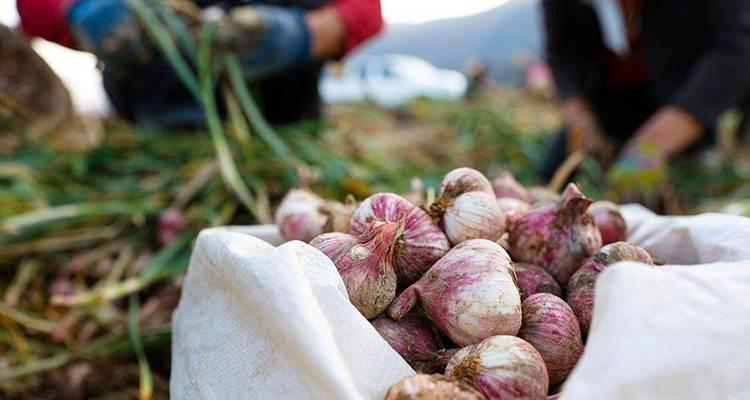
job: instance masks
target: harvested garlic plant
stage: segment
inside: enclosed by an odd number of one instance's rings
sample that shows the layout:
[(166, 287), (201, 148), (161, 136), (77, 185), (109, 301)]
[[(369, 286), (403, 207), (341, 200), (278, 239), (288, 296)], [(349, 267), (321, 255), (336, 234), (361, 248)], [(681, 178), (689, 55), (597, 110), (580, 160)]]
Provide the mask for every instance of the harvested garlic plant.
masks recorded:
[(490, 337), (478, 344), (463, 348), (453, 356), (446, 368), (446, 376), (472, 385), (490, 400), (545, 399), (547, 394), (549, 383), (547, 372), (544, 361), (538, 351), (531, 345), (518, 337), (504, 335)]
[(596, 277), (608, 266), (621, 261), (633, 261), (653, 265), (652, 257), (641, 247), (624, 242), (617, 242), (605, 246), (593, 257), (586, 262), (570, 279), (567, 286), (567, 295), (566, 299), (578, 319), (583, 336), (586, 337), (590, 328), (594, 305), (594, 294)]
[(438, 260), (449, 251), (450, 245), (445, 235), (427, 213), (400, 196), (392, 193), (379, 193), (371, 196), (364, 201), (352, 216), (350, 224), (350, 230), (352, 234), (360, 234), (366, 231), (373, 223), (404, 221), (404, 233), (398, 238), (394, 254), (394, 265), (398, 278), (399, 285), (405, 287), (417, 280)]
[(373, 225), (367, 232), (357, 236), (336, 232), (323, 234), (312, 240), (310, 244), (326, 254), (335, 264), (345, 284), (351, 302), (367, 319), (373, 318), (382, 313), (395, 297), (396, 291), (396, 274), (392, 264), (393, 254), (397, 238), (403, 233), (403, 222), (387, 222)]
[(592, 201), (583, 195), (577, 185), (570, 183), (558, 203), (533, 208), (523, 215), (511, 216), (508, 229), (510, 253), (515, 261), (529, 263), (541, 266), (555, 278), (561, 287), (565, 287), (570, 277), (581, 265), (584, 260), (594, 254), (601, 246), (602, 241), (600, 233), (587, 209)]
[(401, 319), (420, 300), (426, 314), (439, 330), (460, 346), (478, 343), (486, 337), (503, 334), (516, 335), (521, 325), (521, 301), (508, 254), (499, 244), (483, 239), (474, 239), (463, 242), (451, 250), (424, 274), (422, 278), (402, 292), (393, 302), (388, 309), (388, 315), (397, 320)]
[(484, 396), (470, 385), (449, 379), (440, 375), (429, 375), (420, 374), (403, 379), (390, 388), (383, 400), (486, 400)]
[(564, 382), (576, 364), (583, 351), (583, 343), (578, 321), (569, 305), (557, 296), (547, 293), (537, 293), (527, 298), (522, 305), (523, 324), (518, 336), (532, 345), (540, 354), (544, 360), (549, 376), (550, 387), (555, 387)]

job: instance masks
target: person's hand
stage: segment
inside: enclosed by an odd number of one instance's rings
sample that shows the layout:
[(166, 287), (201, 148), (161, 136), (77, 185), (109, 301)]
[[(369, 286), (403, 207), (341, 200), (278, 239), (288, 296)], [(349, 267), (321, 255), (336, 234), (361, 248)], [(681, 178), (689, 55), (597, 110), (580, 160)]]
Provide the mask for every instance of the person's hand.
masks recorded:
[(220, 48), (238, 53), (245, 72), (250, 79), (258, 79), (306, 62), (312, 60), (311, 44), (312, 36), (303, 11), (297, 8), (285, 8), (273, 6), (249, 5), (231, 8), (227, 14), (217, 8), (209, 8), (204, 13), (206, 21), (214, 21), (218, 23), (217, 42)]
[(79, 0), (74, 2), (67, 12), (67, 19), (73, 33), (78, 48), (91, 52), (108, 68), (116, 72), (126, 70), (130, 66), (147, 61), (150, 56), (148, 42), (137, 20), (123, 0)]
[(596, 118), (587, 102), (581, 98), (575, 97), (564, 101), (562, 109), (562, 115), (565, 123), (569, 129), (569, 133), (567, 143), (567, 153), (571, 154), (579, 150), (583, 150), (594, 156), (601, 164), (607, 166), (611, 161), (615, 153), (615, 147), (613, 143), (607, 139), (603, 131), (596, 122)]
[(648, 206), (655, 207), (659, 204), (661, 188), (667, 178), (667, 163), (666, 154), (660, 146), (653, 142), (641, 139), (637, 139), (625, 148), (607, 174), (608, 187), (608, 197), (612, 200), (620, 202), (640, 202)]
[(681, 110), (674, 107), (665, 107), (649, 119), (625, 147), (618, 159), (608, 173), (608, 180), (611, 199), (619, 201), (639, 201), (653, 207), (659, 203), (662, 186), (667, 182), (667, 164), (668, 160), (683, 151), (699, 137), (703, 129), (702, 125), (690, 115)]

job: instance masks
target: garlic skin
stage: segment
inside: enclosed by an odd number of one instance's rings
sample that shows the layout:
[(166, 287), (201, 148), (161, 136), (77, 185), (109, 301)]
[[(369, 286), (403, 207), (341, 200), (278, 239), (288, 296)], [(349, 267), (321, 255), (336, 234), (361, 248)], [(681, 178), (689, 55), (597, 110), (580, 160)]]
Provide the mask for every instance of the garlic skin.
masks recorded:
[(297, 240), (308, 242), (325, 231), (323, 229), (326, 224), (328, 218), (319, 210), (324, 206), (325, 202), (322, 198), (307, 190), (303, 189), (292, 189), (282, 200), (275, 214), (274, 219), (280, 230), (281, 235), (286, 241)]
[(588, 213), (591, 214), (601, 234), (603, 243), (605, 245), (621, 241), (625, 241), (627, 236), (627, 226), (624, 218), (620, 212), (619, 206), (609, 201), (596, 201), (588, 209)]
[(354, 235), (363, 233), (374, 223), (404, 221), (404, 232), (398, 239), (394, 254), (394, 265), (398, 278), (399, 285), (403, 287), (407, 286), (419, 279), (433, 264), (449, 251), (450, 245), (446, 236), (425, 211), (415, 206), (407, 200), (400, 196), (392, 193), (380, 193), (371, 196), (364, 200), (352, 216), (350, 224), (350, 230)]
[(489, 180), (480, 172), (474, 169), (466, 167), (461, 167), (451, 171), (442, 178), (439, 197), (449, 199), (457, 197), (462, 194), (470, 192), (484, 192), (494, 196), (494, 190)]
[(530, 209), (530, 205), (523, 201), (510, 197), (497, 198), (497, 203), (500, 210), (506, 218), (511, 215), (523, 214)]
[(483, 239), (474, 239), (463, 242), (452, 249), (431, 268), (426, 272), (422, 278), (402, 292), (388, 308), (388, 315), (395, 320), (400, 320), (420, 301), (427, 316), (441, 332), (459, 346), (465, 346), (478, 343), (489, 336), (498, 335), (516, 335), (521, 325), (521, 301), (508, 254), (499, 244)]
[(541, 266), (554, 277), (561, 287), (565, 287), (570, 277), (582, 264), (585, 259), (593, 255), (602, 245), (601, 235), (592, 218), (586, 211), (592, 201), (583, 195), (577, 185), (571, 183), (557, 203), (533, 208), (523, 215), (511, 216), (508, 228), (510, 253), (515, 261), (529, 263)]
[(516, 272), (517, 282), (522, 301), (528, 297), (537, 293), (549, 293), (562, 298), (562, 289), (554, 278), (542, 268), (534, 264), (522, 263), (513, 263), (513, 267)]
[(403, 379), (392, 386), (386, 394), (384, 400), (486, 400), (486, 398), (470, 385), (452, 380), (440, 375), (429, 375), (419, 374), (414, 376)]
[(528, 188), (528, 192), (530, 197), (529, 203), (535, 206), (540, 205), (554, 203), (558, 202), (560, 198), (560, 195), (554, 191), (542, 186), (536, 186)]
[(641, 247), (624, 242), (617, 242), (605, 246), (593, 257), (585, 262), (583, 266), (571, 277), (568, 283), (566, 300), (577, 317), (583, 337), (587, 337), (590, 327), (594, 308), (595, 282), (599, 274), (609, 265), (622, 261), (634, 261), (646, 264), (653, 265), (653, 261), (649, 254)]
[(412, 313), (407, 314), (400, 322), (384, 316), (379, 317), (371, 322), (373, 326), (391, 347), (402, 356), (415, 371), (423, 373), (433, 373), (441, 371), (445, 366), (449, 358), (445, 359), (439, 334), (428, 318)]
[(492, 182), (494, 192), (497, 198), (511, 198), (516, 199), (525, 203), (530, 203), (531, 199), (528, 190), (519, 183), (512, 174), (506, 171), (504, 172)]
[(490, 337), (478, 344), (463, 348), (451, 359), (446, 368), (446, 376), (472, 385), (483, 394), (489, 400), (546, 399), (549, 383), (548, 376), (544, 361), (539, 353), (532, 345), (517, 337), (503, 335)]
[(442, 217), (442, 226), (449, 241), (455, 245), (467, 240), (476, 239), (485, 239), (497, 242), (504, 234), (506, 225), (505, 218), (498, 205), (495, 197), (484, 192), (467, 192), (449, 201)]
[(527, 298), (522, 305), (523, 324), (518, 336), (532, 345), (540, 354), (545, 363), (549, 376), (549, 383), (551, 387), (555, 387), (564, 382), (576, 364), (583, 351), (583, 341), (578, 321), (569, 305), (557, 296), (547, 293), (537, 293)]
[(368, 319), (374, 318), (385, 310), (394, 298), (396, 293), (396, 274), (392, 264), (393, 252), (397, 238), (403, 233), (403, 223), (387, 223), (375, 224), (366, 232), (358, 236), (337, 232), (322, 234), (311, 241), (310, 245), (318, 249), (329, 257), (335, 264), (345, 284), (349, 298), (353, 305)]

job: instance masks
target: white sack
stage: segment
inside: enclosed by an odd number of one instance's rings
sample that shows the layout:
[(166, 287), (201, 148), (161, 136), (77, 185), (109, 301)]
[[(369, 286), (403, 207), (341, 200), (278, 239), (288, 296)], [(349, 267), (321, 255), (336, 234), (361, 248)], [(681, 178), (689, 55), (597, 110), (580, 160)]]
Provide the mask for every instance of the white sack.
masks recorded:
[(415, 372), (389, 346), (349, 302), (344, 285), (333, 263), (319, 251), (301, 242), (289, 242), (277, 248), (252, 236), (223, 229), (208, 229), (199, 234), (184, 284), (180, 303), (173, 317), (171, 396), (176, 399), (380, 399), (394, 382)]
[[(658, 217), (640, 206), (625, 206), (623, 211), (630, 229), (629, 240), (644, 246), (651, 254), (671, 263), (706, 265), (665, 266), (654, 268), (634, 263), (620, 263), (607, 268), (597, 279), (595, 307), (590, 335), (583, 355), (567, 382), (563, 392), (562, 400), (643, 399), (666, 400), (689, 399), (693, 400), (750, 399), (750, 352), (748, 348), (750, 335), (750, 219), (718, 214), (708, 214), (692, 217)], [(711, 264), (704, 264), (717, 261), (735, 261)]]
[[(280, 239), (273, 227), (235, 227), (206, 230), (199, 235), (184, 285), (181, 302), (173, 318), (171, 395), (177, 399), (381, 399), (388, 387), (401, 378), (414, 373), (348, 301), (345, 288), (333, 264), (322, 253), (298, 241), (275, 247), (241, 232), (257, 235), (274, 244)], [(585, 353), (566, 385), (563, 400), (612, 399), (749, 399), (750, 391), (750, 351), (746, 350), (750, 334), (750, 262), (699, 266), (648, 268), (636, 265), (618, 265), (607, 268), (598, 281), (593, 325)], [(630, 229), (630, 240), (643, 245), (650, 253), (670, 263), (685, 264), (750, 260), (750, 219), (714, 214), (692, 217), (658, 217), (639, 206), (626, 206), (622, 208)]]
[(653, 256), (672, 264), (691, 265), (727, 261), (737, 261), (750, 260), (750, 219), (733, 215), (710, 213), (687, 217), (673, 216), (658, 216), (640, 205), (626, 205), (621, 208), (628, 227), (628, 241), (638, 244), (643, 247)]

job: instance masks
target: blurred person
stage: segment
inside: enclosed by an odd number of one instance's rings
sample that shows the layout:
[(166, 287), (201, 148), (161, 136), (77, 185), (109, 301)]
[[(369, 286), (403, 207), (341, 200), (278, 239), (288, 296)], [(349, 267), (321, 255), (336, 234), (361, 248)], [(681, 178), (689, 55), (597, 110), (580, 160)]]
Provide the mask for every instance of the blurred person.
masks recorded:
[(542, 171), (549, 178), (571, 152), (583, 147), (597, 157), (604, 166), (610, 166), (607, 176), (611, 192), (621, 200), (641, 200), (653, 205), (658, 203), (660, 187), (666, 180), (666, 167), (669, 161), (692, 149), (702, 147), (712, 142), (717, 119), (721, 113), (750, 99), (750, 0), (543, 0), (547, 57), (553, 72), (562, 106), (564, 128), (555, 141)]
[[(211, 6), (211, 13), (218, 22), (217, 43), (219, 47), (236, 51), (246, 76), (257, 91), (263, 113), (271, 123), (284, 124), (321, 117), (321, 102), (318, 92), (318, 81), (324, 61), (339, 58), (381, 30), (383, 24), (379, 0), (164, 0), (165, 5), (206, 11)], [(202, 110), (167, 62), (153, 45), (124, 0), (17, 0), (22, 30), (31, 36), (38, 36), (65, 46), (95, 53), (103, 66), (104, 86), (119, 116), (148, 128), (167, 128), (190, 127), (204, 124)]]

